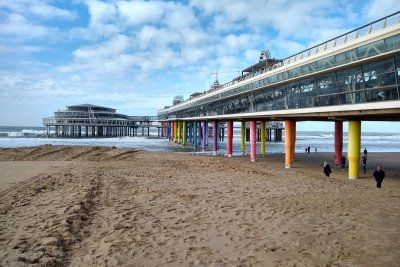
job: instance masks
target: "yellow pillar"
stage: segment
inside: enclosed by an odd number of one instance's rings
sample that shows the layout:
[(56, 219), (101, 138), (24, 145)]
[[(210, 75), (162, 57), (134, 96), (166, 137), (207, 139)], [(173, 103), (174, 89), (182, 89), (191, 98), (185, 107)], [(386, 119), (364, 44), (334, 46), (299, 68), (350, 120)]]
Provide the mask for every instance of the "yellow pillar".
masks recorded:
[(178, 139), (179, 133), (178, 131), (179, 129), (178, 125), (179, 127), (179, 122), (177, 121), (176, 120), (175, 131), (176, 129), (175, 134), (176, 132), (175, 137), (175, 142), (178, 143)]
[(360, 158), (361, 140), (361, 121), (349, 121), (348, 132), (348, 150), (349, 172), (349, 179), (358, 179), (359, 177), (359, 162)]
[(183, 127), (182, 132), (182, 143), (185, 147), (186, 143), (186, 138), (187, 134), (186, 132), (187, 130), (186, 125), (186, 121), (183, 121), (182, 124), (182, 129)]
[(266, 148), (265, 144), (266, 138), (266, 125), (265, 121), (261, 121), (261, 155), (264, 156), (265, 156), (266, 152)]
[(245, 121), (241, 121), (241, 149), (243, 156), (245, 153), (245, 148), (246, 150), (245, 145), (245, 123), (246, 123)]

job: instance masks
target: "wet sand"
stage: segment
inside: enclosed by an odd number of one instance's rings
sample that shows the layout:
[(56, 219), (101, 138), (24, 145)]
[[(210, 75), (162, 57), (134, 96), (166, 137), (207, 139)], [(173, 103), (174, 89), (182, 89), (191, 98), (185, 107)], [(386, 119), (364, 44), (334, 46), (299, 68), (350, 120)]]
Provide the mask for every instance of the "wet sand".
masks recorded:
[(193, 155), (178, 153), (154, 153), (129, 149), (90, 147), (41, 146), (32, 148), (0, 149), (0, 266), (65, 265), (81, 266), (94, 265), (132, 265), (139, 266), (168, 265), (246, 265), (289, 266), (337, 265), (398, 266), (400, 262), (400, 153), (370, 153), (368, 163), (371, 167), (379, 163), (383, 165), (387, 175), (380, 190), (376, 188), (370, 170), (357, 181), (347, 180), (347, 172), (335, 167), (331, 178), (322, 176), (322, 161), (332, 159), (332, 154), (297, 154), (293, 170), (283, 170), (283, 155), (270, 155), (252, 164), (246, 156), (233, 158)]

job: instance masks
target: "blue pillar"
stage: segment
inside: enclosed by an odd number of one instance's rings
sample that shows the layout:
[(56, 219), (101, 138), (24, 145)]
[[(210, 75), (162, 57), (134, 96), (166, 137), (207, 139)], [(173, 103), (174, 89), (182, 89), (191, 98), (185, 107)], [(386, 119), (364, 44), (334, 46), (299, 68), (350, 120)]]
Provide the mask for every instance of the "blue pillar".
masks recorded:
[(193, 130), (194, 128), (193, 132), (194, 142), (193, 140), (194, 147), (197, 151), (198, 147), (198, 134), (197, 125), (198, 125), (197, 121), (194, 121), (193, 124)]
[(191, 143), (192, 141), (192, 126), (193, 122), (189, 122), (191, 123), (188, 123), (188, 131), (189, 137), (188, 138)]
[(205, 121), (203, 121), (202, 126), (202, 134), (203, 138), (202, 139), (202, 150), (204, 151), (206, 150), (207, 142), (206, 144), (207, 136), (207, 122)]

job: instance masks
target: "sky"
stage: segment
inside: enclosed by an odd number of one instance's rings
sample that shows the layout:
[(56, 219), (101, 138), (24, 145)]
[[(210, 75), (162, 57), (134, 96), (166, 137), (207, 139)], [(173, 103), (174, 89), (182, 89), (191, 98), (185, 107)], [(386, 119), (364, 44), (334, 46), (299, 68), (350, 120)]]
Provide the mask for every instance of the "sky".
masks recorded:
[[(182, 95), (186, 98), (193, 92), (207, 90), (216, 78), (211, 73), (218, 70), (220, 83), (227, 82), (237, 75), (239, 71), (257, 62), (260, 50), (269, 49), (274, 58), (284, 58), (311, 46), (389, 14), (400, 9), (399, 0), (255, 0), (251, 1), (234, 0), (143, 1), (55, 0), (0, 0), (0, 125), (40, 126), (43, 117), (51, 116), (55, 110), (64, 109), (66, 105), (89, 103), (117, 108), (118, 112), (130, 115), (156, 115), (157, 110), (171, 104), (173, 96)], [(379, 127), (395, 131), (400, 130), (400, 123), (366, 123), (367, 131)], [(309, 129), (310, 125), (323, 129), (324, 123), (302, 123), (299, 129)]]

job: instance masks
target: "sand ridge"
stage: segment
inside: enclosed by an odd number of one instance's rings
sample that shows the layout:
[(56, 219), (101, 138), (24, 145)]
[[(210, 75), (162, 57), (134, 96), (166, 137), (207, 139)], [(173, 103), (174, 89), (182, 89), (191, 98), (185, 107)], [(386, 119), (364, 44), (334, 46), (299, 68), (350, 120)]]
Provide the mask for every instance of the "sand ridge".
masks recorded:
[(302, 265), (374, 265), (395, 266), (400, 263), (400, 237), (398, 224), (400, 211), (400, 180), (389, 172), (382, 191), (376, 189), (371, 178), (352, 181), (345, 179), (341, 172), (334, 169), (335, 177), (325, 178), (319, 174), (319, 168), (284, 170), (278, 156), (267, 158), (253, 164), (243, 157), (226, 158), (172, 153), (153, 153), (128, 149), (93, 147), (70, 147), (44, 146), (35, 148), (0, 149), (0, 161), (33, 162), (40, 164), (48, 161), (65, 162), (52, 171), (34, 175), (30, 181), (0, 195), (0, 265), (70, 265), (75, 266), (98, 265), (133, 265), (137, 266), (170, 265), (266, 265), (273, 266)]

